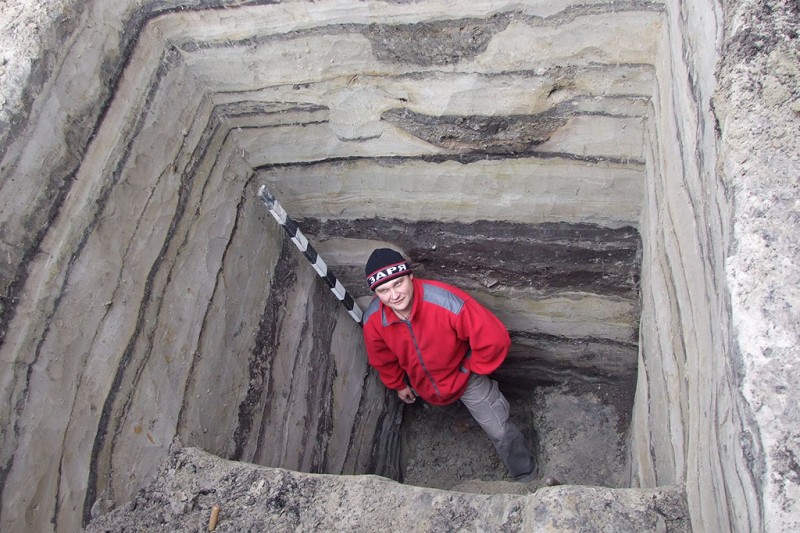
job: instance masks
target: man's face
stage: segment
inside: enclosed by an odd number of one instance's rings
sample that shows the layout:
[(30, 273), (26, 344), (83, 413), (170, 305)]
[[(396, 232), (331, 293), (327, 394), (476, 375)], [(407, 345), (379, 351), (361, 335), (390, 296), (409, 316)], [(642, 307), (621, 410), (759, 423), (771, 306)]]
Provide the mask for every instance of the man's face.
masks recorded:
[(385, 283), (377, 287), (374, 292), (377, 295), (381, 302), (396, 312), (405, 315), (410, 312), (413, 301), (414, 286), (412, 282), (413, 274), (409, 274)]

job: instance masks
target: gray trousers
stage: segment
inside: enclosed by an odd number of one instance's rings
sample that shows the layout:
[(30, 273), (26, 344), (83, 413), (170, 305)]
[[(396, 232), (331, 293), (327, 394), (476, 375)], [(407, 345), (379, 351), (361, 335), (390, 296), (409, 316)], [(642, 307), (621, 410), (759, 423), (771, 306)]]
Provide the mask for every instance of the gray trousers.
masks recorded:
[(460, 400), (468, 409), (474, 418), (487, 434), (509, 472), (511, 476), (520, 481), (529, 481), (538, 476), (538, 469), (534, 458), (524, 442), (524, 437), (516, 425), (509, 418), (509, 403), (499, 389), (497, 382), (486, 376), (472, 373), (469, 379), (468, 385)]

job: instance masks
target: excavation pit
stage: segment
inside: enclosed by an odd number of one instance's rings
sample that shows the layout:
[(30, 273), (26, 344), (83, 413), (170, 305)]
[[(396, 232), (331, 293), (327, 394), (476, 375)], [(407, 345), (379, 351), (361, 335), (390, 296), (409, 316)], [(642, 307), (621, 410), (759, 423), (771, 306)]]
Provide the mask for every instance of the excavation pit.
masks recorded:
[[(87, 524), (121, 530), (135, 521), (157, 530), (196, 531), (217, 498), (224, 506), (220, 526), (241, 530), (396, 529), (421, 520), (433, 530), (581, 529), (585, 524), (614, 531), (668, 530), (697, 531), (798, 531), (798, 413), (797, 248), (798, 12), (791, 0), (713, 2), (436, 0), (410, 2), (345, 0), (322, 2), (15, 0), (4, 5), (0, 78), (0, 394), (0, 518), (3, 531), (75, 531)], [(515, 404), (514, 417), (533, 420), (542, 462), (574, 484), (522, 495), (445, 491), (394, 482), (421, 470), (401, 447), (418, 429), (449, 424), (410, 410), (402, 432), (400, 404), (367, 367), (359, 330), (255, 196), (262, 184), (284, 203), (332, 268), (364, 306), (363, 262), (373, 247), (391, 245), (409, 255), (420, 275), (460, 285), (498, 315), (511, 332), (515, 349), (497, 376)], [(595, 428), (593, 445), (608, 454), (602, 468), (587, 468), (586, 444), (566, 449), (580, 425)], [(476, 472), (503, 477), (486, 462)]]

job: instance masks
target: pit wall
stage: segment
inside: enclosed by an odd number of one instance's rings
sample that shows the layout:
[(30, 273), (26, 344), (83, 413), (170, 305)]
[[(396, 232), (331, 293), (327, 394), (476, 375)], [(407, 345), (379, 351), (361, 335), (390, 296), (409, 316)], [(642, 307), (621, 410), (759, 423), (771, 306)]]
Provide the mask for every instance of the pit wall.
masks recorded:
[(224, 117), (187, 72), (181, 58), (148, 27), (132, 44), (149, 9), (122, 11), (118, 2), (83, 5), (59, 50), (95, 50), (100, 41), (102, 53), (66, 53), (58, 67), (30, 83), (38, 97), (30, 104), (28, 128), (19, 128), (2, 148), (3, 283), (15, 285), (12, 299), (3, 299), (0, 441), (1, 530), (6, 531), (77, 531), (88, 518), (126, 501), (151, 478), (174, 440), (229, 458), (308, 471), (341, 474), (372, 472), (395, 478), (396, 450), (386, 441), (398, 416), (385, 410), (386, 390), (368, 369), (360, 342), (360, 330), (258, 201), (251, 168), (231, 138)]
[(718, 87), (716, 75), (728, 15), (718, 2), (668, 2), (668, 31), (664, 32), (656, 66), (658, 81), (646, 138), (649, 171), (641, 227), (643, 246), (639, 378), (631, 431), (630, 453), (632, 486), (649, 487), (673, 484), (685, 486), (694, 531), (783, 531), (780, 521), (764, 521), (764, 480), (758, 478), (764, 467), (759, 431), (754, 422), (754, 411), (743, 396), (738, 331), (733, 326), (726, 262), (731, 250), (733, 201), (728, 177), (718, 173), (718, 139), (712, 100)]
[[(16, 363), (4, 370), (3, 529), (34, 531), (76, 531), (88, 517), (127, 500), (149, 480), (175, 438), (224, 457), (312, 472), (396, 474), (381, 467), (386, 452), (373, 441), (380, 424), (395, 420), (384, 413), (385, 390), (368, 371), (364, 354), (359, 352), (360, 331), (257, 199), (249, 168), (211, 108), (203, 104), (184, 80), (180, 63), (145, 73), (168, 88), (156, 102), (136, 91), (120, 90), (108, 113), (128, 120), (131, 107), (141, 114), (138, 127), (145, 129), (131, 145), (127, 124), (109, 118), (89, 148), (61, 213), (50, 223), (42, 254), (29, 264), (28, 283), (2, 348), (3, 360)], [(188, 124), (184, 138), (161, 135), (176, 123)]]

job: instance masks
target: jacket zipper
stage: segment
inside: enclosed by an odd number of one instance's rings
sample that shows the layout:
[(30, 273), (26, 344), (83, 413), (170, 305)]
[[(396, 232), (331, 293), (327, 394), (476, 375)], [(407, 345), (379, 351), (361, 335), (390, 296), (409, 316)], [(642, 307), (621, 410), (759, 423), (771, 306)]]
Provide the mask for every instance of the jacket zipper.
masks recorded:
[(421, 351), (419, 348), (410, 320), (402, 320), (402, 322), (406, 324), (412, 339), (419, 362), (425, 374), (431, 383), (433, 387), (435, 393), (441, 400), (442, 396), (440, 392), (436, 383), (426, 366), (422, 357)]

